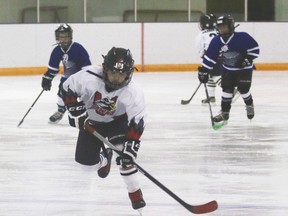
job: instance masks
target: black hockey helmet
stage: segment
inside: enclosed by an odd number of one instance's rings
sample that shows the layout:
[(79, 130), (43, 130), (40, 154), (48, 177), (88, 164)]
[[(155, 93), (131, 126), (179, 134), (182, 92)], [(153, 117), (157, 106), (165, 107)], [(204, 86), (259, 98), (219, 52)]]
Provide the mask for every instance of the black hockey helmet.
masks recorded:
[[(73, 35), (73, 30), (70, 25), (66, 24), (60, 24), (56, 30), (55, 31), (55, 37), (58, 45), (60, 45), (63, 49), (67, 49), (70, 45), (72, 43)], [(63, 35), (67, 37), (69, 39), (62, 42), (60, 36), (64, 36)]]
[(213, 14), (208, 14), (204, 15), (200, 16), (200, 17), (199, 21), (201, 30), (210, 29), (214, 29), (216, 27), (216, 23), (217, 17)]
[(227, 39), (228, 38), (234, 33), (235, 27), (235, 23), (233, 17), (230, 15), (226, 15), (219, 17), (217, 20), (217, 30), (220, 26), (225, 25), (228, 27), (229, 31), (227, 33), (223, 33), (219, 32), (219, 31), (218, 29), (219, 34), (223, 39)]
[[(103, 56), (104, 60), (103, 64), (103, 78), (106, 85), (109, 89), (116, 90), (128, 85), (131, 80), (133, 74), (134, 68), (134, 62), (131, 51), (128, 49), (112, 47), (109, 51), (106, 56)], [(127, 74), (125, 80), (121, 83), (113, 83), (109, 81), (108, 76), (108, 70), (110, 70), (116, 73), (123, 73)]]

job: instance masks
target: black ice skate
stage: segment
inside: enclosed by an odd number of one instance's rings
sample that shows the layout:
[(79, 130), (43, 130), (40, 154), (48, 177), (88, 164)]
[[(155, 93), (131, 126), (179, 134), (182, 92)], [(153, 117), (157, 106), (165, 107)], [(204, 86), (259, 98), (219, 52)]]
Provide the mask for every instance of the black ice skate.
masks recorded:
[(247, 118), (251, 120), (254, 116), (255, 114), (254, 109), (254, 105), (252, 104), (250, 105), (246, 105)]
[(129, 198), (130, 198), (133, 209), (137, 210), (142, 208), (146, 206), (146, 204), (143, 198), (143, 195), (141, 189), (138, 190), (132, 193), (129, 193)]
[[(108, 148), (106, 150), (108, 156), (107, 159), (107, 165), (103, 167), (101, 167), (98, 171), (98, 176), (102, 178), (106, 178), (108, 175), (110, 171), (112, 157), (113, 153), (112, 149)], [(104, 152), (99, 153), (103, 156), (104, 159), (105, 157), (105, 156)]]
[(213, 128), (215, 129), (219, 129), (225, 125), (226, 125), (229, 118), (229, 112), (221, 112), (220, 114), (214, 117), (213, 118), (213, 124), (214, 122)]
[(212, 103), (215, 103), (216, 101), (215, 97), (209, 97), (209, 99), (207, 99), (207, 98), (202, 100), (201, 103), (203, 104), (207, 104), (209, 100), (211, 104)]
[(59, 122), (63, 117), (64, 114), (66, 110), (64, 109), (59, 108), (57, 112), (55, 112), (51, 117), (50, 115), (49, 122), (50, 123), (55, 124)]

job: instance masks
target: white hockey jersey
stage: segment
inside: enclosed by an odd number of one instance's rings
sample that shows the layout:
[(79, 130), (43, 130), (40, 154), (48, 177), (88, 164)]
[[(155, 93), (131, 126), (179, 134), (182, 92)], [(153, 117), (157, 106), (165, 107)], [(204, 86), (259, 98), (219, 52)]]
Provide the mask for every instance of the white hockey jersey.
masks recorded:
[(146, 108), (144, 94), (142, 90), (133, 80), (126, 86), (117, 90), (109, 92), (105, 89), (105, 84), (102, 78), (103, 74), (103, 68), (98, 66), (88, 66), (88, 67), (71, 76), (63, 83), (63, 87), (65, 91), (68, 91), (68, 88), (78, 95), (85, 105), (87, 110), (89, 120), (97, 122), (107, 123), (112, 121), (116, 118), (126, 113), (128, 117), (129, 122), (134, 118), (137, 124), (142, 118), (145, 124), (146, 112)]
[(195, 40), (196, 45), (200, 58), (203, 58), (204, 55), (209, 46), (210, 43), (214, 36), (218, 35), (217, 30), (215, 29), (204, 29), (206, 30), (202, 30), (197, 36)]

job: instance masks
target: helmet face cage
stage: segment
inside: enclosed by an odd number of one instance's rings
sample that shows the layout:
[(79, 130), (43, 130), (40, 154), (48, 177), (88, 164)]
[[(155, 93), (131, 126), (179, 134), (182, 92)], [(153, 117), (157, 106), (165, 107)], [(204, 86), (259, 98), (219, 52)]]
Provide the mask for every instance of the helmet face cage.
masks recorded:
[(235, 27), (234, 25), (234, 21), (233, 17), (229, 15), (224, 15), (226, 16), (222, 16), (217, 19), (217, 28), (222, 25), (226, 25), (228, 27), (229, 31), (229, 32), (224, 34), (220, 34), (220, 32), (218, 31), (221, 37), (227, 38), (231, 36), (234, 32)]
[[(59, 46), (60, 45), (62, 48), (67, 49), (69, 47), (72, 42), (73, 36), (73, 31), (71, 27), (67, 24), (61, 24), (55, 31), (55, 38)], [(66, 42), (61, 42), (60, 39), (60, 35), (67, 35), (68, 39), (69, 38), (68, 42), (64, 41)]]
[[(133, 74), (134, 68), (134, 61), (132, 55), (132, 54), (129, 49), (119, 48), (113, 47), (107, 54), (104, 58), (103, 69), (103, 76), (106, 86), (114, 90), (120, 89), (121, 88), (129, 84), (131, 80)], [(127, 74), (125, 79), (123, 82), (119, 84), (111, 83), (108, 78), (108, 70), (111, 70), (115, 72), (121, 73), (125, 73)]]
[(213, 14), (205, 14), (207, 15), (202, 15), (200, 18), (199, 23), (200, 21), (200, 26), (201, 30), (210, 29), (214, 29), (216, 26), (216, 21), (217, 19), (215, 15)]

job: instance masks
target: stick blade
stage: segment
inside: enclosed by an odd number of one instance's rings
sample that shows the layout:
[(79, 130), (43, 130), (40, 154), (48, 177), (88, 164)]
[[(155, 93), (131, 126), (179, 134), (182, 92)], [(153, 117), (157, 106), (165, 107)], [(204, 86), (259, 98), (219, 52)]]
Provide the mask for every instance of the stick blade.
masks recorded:
[(184, 105), (189, 104), (190, 100), (181, 100), (181, 104)]
[(17, 126), (18, 127), (20, 127), (23, 122), (23, 120), (21, 120)]
[(215, 211), (216, 209), (217, 211), (218, 205), (217, 201), (214, 200), (205, 204), (199, 205), (195, 205), (191, 206), (190, 211), (191, 212), (195, 214), (204, 214)]

